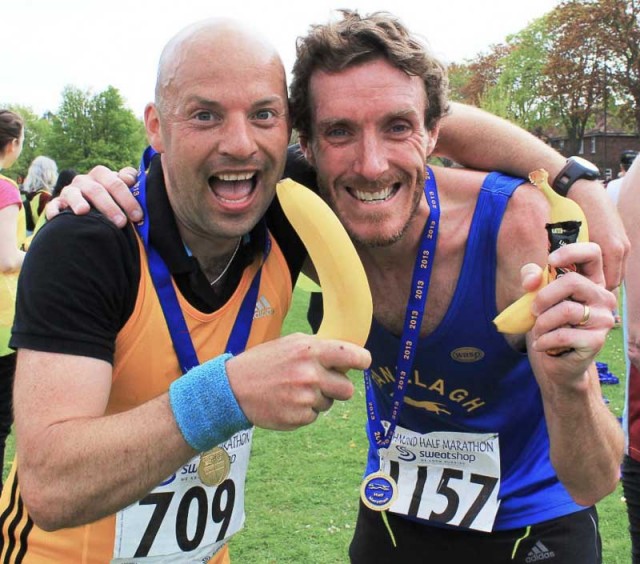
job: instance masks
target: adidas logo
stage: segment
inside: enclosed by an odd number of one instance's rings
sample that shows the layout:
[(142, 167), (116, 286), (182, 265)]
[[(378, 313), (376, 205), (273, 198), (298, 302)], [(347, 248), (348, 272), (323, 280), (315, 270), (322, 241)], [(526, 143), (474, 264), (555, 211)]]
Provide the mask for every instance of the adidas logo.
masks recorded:
[(253, 319), (257, 319), (273, 315), (274, 311), (269, 302), (264, 295), (259, 297), (256, 303)]
[(541, 541), (537, 541), (531, 550), (527, 555), (525, 561), (527, 563), (533, 562), (537, 562), (550, 559), (555, 558), (555, 553), (547, 548)]

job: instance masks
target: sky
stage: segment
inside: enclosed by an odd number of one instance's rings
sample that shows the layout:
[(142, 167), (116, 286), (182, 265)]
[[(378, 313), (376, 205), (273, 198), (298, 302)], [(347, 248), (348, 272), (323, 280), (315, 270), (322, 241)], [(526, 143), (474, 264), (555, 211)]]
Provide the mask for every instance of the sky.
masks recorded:
[(253, 26), (272, 41), (282, 56), (288, 73), (294, 61), (296, 37), (305, 34), (310, 24), (326, 22), (340, 8), (356, 9), (363, 14), (378, 10), (391, 11), (428, 43), (435, 54), (446, 62), (462, 62), (488, 50), (491, 45), (504, 42), (507, 36), (518, 32), (558, 4), (559, 0), (493, 0), (486, 2), (475, 0), (297, 0), (171, 0), (2, 0), (1, 12), (3, 48), (0, 52), (0, 104), (18, 104), (30, 107), (38, 114), (57, 110), (64, 86), (72, 85), (95, 94), (112, 85), (124, 96), (126, 105), (140, 117), (147, 102), (152, 101), (158, 59), (164, 44), (182, 28), (198, 20), (218, 16), (240, 19)]

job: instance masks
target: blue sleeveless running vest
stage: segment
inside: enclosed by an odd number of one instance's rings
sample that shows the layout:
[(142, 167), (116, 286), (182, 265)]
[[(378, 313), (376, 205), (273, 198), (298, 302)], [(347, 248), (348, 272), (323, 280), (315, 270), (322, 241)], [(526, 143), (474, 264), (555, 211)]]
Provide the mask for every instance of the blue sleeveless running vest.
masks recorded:
[[(471, 225), (460, 275), (450, 306), (441, 323), (431, 335), (419, 341), (416, 358), (399, 419), (399, 426), (420, 433), (437, 432), (498, 433), (500, 449), (501, 486), (499, 492), (500, 505), (493, 530), (510, 529), (533, 524), (581, 510), (558, 480), (549, 458), (549, 440), (539, 388), (526, 355), (514, 351), (493, 325), (492, 320), (497, 315), (496, 292), (497, 239), (502, 218), (509, 199), (517, 187), (526, 181), (491, 172), (486, 178), (479, 195)], [(366, 348), (372, 352), (372, 379), (376, 402), (381, 418), (388, 420), (399, 340), (374, 321)], [(370, 447), (366, 474), (376, 471), (379, 466), (377, 449)]]

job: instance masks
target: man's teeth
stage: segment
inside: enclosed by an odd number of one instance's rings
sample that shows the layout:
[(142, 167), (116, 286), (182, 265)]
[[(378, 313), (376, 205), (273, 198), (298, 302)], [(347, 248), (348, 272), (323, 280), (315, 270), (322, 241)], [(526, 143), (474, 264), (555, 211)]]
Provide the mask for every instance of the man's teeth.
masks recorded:
[(246, 172), (244, 173), (228, 173), (216, 175), (220, 180), (225, 181), (242, 181), (251, 179), (255, 174), (255, 172)]
[(356, 198), (360, 200), (369, 202), (374, 201), (385, 201), (392, 195), (393, 191), (392, 186), (377, 192), (363, 192), (358, 190), (354, 190), (353, 192)]

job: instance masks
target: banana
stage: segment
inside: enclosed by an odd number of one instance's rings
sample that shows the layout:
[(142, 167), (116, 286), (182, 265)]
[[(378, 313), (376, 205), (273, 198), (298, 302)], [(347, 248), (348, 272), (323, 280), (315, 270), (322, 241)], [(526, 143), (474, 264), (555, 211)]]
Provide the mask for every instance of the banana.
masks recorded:
[(535, 318), (531, 312), (531, 305), (539, 290), (548, 284), (549, 280), (549, 268), (545, 267), (542, 276), (542, 280), (538, 289), (534, 291), (528, 292), (504, 310), (494, 318), (493, 322), (499, 332), (511, 334), (522, 334), (526, 333), (532, 328), (535, 323)]
[(579, 242), (589, 242), (587, 221), (583, 211), (577, 203), (556, 193), (548, 182), (548, 173), (543, 168), (530, 173), (529, 180), (542, 190), (550, 205), (550, 223), (555, 223), (567, 221), (577, 221), (581, 222), (578, 238)]
[[(542, 190), (550, 205), (550, 223), (556, 223), (568, 221), (577, 221), (581, 222), (578, 238), (579, 243), (589, 241), (587, 223), (585, 215), (577, 203), (556, 193), (548, 183), (548, 174), (546, 170), (540, 169), (530, 173), (529, 180)], [(538, 291), (552, 280), (553, 276), (547, 266), (543, 273), (541, 285), (537, 290), (527, 293), (500, 313), (493, 321), (498, 331), (502, 333), (521, 334), (528, 332), (535, 323), (535, 318), (531, 312), (531, 305), (536, 296)]]
[(303, 186), (289, 179), (283, 179), (276, 187), (277, 195), (285, 215), (303, 242), (318, 274), (323, 294), (323, 303), (324, 315), (317, 333), (318, 337), (344, 340), (363, 346), (369, 334), (373, 309), (370, 289), (364, 269), (357, 253), (345, 229), (328, 205), (315, 193)]

